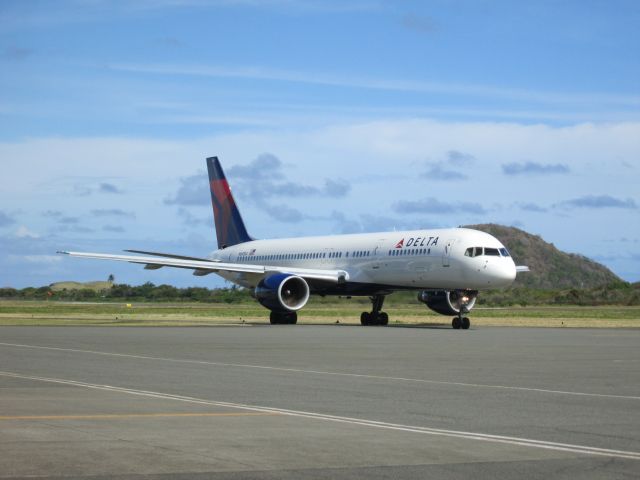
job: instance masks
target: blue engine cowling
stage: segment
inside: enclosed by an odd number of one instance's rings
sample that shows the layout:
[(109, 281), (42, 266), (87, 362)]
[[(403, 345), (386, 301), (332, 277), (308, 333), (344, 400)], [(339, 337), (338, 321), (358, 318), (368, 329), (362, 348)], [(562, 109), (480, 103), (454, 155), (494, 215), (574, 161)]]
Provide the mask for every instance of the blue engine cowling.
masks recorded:
[(309, 299), (310, 291), (308, 284), (304, 279), (298, 276), (284, 273), (279, 273), (267, 276), (259, 282), (255, 290), (255, 297), (261, 305), (273, 311), (285, 312), (296, 311), (304, 307)]
[(436, 312), (443, 315), (457, 315), (460, 313), (468, 313), (474, 307), (478, 293), (477, 291), (441, 291), (424, 290), (417, 295), (420, 302), (425, 303), (427, 307)]

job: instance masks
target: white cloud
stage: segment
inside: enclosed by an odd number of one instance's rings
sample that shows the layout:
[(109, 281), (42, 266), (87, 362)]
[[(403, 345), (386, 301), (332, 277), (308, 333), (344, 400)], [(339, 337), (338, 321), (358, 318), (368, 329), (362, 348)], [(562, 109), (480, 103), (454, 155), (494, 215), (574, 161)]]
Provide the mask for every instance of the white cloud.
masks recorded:
[(9, 260), (23, 261), (32, 264), (43, 264), (48, 265), (60, 263), (62, 260), (62, 255), (25, 255), (19, 256), (13, 255), (9, 255)]
[(31, 231), (30, 229), (23, 225), (19, 226), (14, 235), (18, 238), (26, 238), (35, 239), (40, 238), (40, 235), (36, 233)]

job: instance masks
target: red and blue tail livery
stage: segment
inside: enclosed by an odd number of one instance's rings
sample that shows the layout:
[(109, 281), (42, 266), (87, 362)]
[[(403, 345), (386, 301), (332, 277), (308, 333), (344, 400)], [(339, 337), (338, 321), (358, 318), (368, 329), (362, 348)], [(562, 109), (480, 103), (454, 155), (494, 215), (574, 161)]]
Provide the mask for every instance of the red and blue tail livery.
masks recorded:
[(223, 249), (235, 245), (253, 240), (248, 234), (245, 226), (232, 194), (226, 178), (219, 161), (217, 157), (208, 157), (207, 162), (209, 181), (217, 238), (218, 248)]

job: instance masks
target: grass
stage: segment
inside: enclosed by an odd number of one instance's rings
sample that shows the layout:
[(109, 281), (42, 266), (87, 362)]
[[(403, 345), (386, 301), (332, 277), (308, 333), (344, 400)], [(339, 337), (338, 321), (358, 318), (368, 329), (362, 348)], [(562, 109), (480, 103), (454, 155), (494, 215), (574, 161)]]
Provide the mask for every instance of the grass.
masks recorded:
[[(0, 326), (17, 325), (39, 325), (46, 326), (73, 325), (150, 326), (177, 326), (268, 323), (268, 311), (256, 303), (238, 304), (198, 304), (137, 303), (130, 306), (124, 303), (75, 303), (44, 301), (1, 301), (0, 306)], [(626, 327), (640, 327), (640, 307), (569, 307), (537, 307), (475, 308), (470, 316), (474, 326), (591, 327), (603, 328)], [(298, 322), (302, 324), (359, 324), (360, 312), (369, 308), (369, 302), (361, 299), (328, 301), (319, 299), (311, 301), (299, 314)], [(386, 310), (390, 315), (390, 324), (427, 325), (449, 325), (452, 318), (439, 315), (416, 302), (415, 304), (390, 304)]]

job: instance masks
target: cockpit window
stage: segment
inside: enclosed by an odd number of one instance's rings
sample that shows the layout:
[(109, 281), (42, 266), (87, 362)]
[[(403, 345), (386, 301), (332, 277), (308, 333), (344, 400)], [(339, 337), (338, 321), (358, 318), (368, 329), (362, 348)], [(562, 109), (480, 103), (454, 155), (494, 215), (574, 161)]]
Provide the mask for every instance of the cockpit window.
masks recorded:
[(468, 247), (465, 252), (465, 256), (474, 257), (483, 255), (483, 247)]
[(500, 248), (500, 254), (501, 252), (502, 256), (509, 257), (510, 255), (507, 249), (505, 248)]
[(499, 250), (496, 248), (485, 248), (484, 251), (485, 255), (492, 256), (500, 256)]

